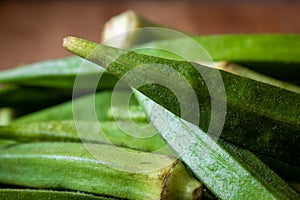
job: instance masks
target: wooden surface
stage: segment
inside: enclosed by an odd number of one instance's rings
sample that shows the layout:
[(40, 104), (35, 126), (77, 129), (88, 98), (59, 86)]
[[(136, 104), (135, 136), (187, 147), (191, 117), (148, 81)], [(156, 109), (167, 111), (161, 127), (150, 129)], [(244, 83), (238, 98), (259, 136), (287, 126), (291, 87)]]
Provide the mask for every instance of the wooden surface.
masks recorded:
[(273, 3), (208, 3), (200, 3), (196, 1), (184, 2), (186, 1), (119, 1), (112, 3), (105, 1), (52, 1), (40, 2), (36, 1), (22, 2), (24, 1), (10, 2), (0, 2), (0, 69), (8, 68), (31, 62), (71, 55), (61, 47), (62, 38), (68, 35), (72, 35), (81, 37), (96, 41), (99, 41), (101, 31), (106, 20), (115, 15), (127, 9), (131, 9), (136, 11), (149, 19), (187, 32), (203, 34), (230, 33), (300, 33), (300, 4), (295, 1), (288, 3), (281, 2)]

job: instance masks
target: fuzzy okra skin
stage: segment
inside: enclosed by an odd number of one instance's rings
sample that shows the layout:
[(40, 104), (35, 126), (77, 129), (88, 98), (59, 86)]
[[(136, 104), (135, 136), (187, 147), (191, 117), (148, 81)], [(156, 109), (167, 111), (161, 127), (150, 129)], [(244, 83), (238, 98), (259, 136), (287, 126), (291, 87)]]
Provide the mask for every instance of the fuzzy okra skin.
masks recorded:
[[(300, 195), (293, 190), (276, 174), (264, 164), (253, 154), (247, 150), (242, 149), (226, 142), (220, 139), (216, 142), (215, 138), (208, 135), (196, 126), (180, 118), (156, 103), (138, 91), (135, 91), (136, 96), (141, 104), (145, 109), (152, 123), (175, 151), (181, 156), (181, 158), (199, 179), (218, 197), (222, 199), (278, 199), (299, 199)], [(163, 125), (161, 122), (163, 119)]]
[[(225, 122), (222, 132), (221, 137), (228, 141), (246, 148), (258, 153), (262, 153), (283, 161), (300, 165), (300, 100), (300, 94), (286, 90), (285, 89), (236, 75), (220, 70), (207, 67), (197, 64), (193, 65), (189, 62), (170, 60), (126, 51), (91, 42), (86, 40), (73, 37), (68, 37), (64, 39), (64, 47), (71, 52), (98, 64), (117, 76), (121, 77), (126, 73), (138, 66), (144, 66), (148, 64), (154, 64), (166, 65), (179, 72), (189, 83), (194, 90), (198, 100), (195, 105), (191, 104), (189, 100), (181, 102), (188, 109), (187, 113), (193, 113), (195, 107), (199, 105), (201, 119), (198, 125), (202, 130), (207, 131), (210, 120), (211, 112), (210, 108), (211, 104), (211, 97), (204, 80), (194, 66), (196, 66), (205, 74), (207, 79), (214, 79), (215, 73), (219, 73), (222, 77), (226, 93), (226, 102), (227, 108)], [(150, 98), (178, 116), (180, 116), (180, 109), (177, 99), (172, 92), (159, 85), (153, 84), (149, 84), (139, 88), (139, 90)], [(172, 85), (177, 87), (182, 92), (186, 92), (186, 85), (170, 75), (169, 77), (163, 77), (159, 71), (151, 70), (141, 70), (134, 74), (134, 78), (125, 80), (130, 84), (133, 85), (137, 82), (146, 80), (151, 82), (153, 77), (166, 80)], [(224, 104), (224, 99), (213, 99)], [(220, 85), (213, 85), (216, 90)], [(218, 95), (218, 90), (215, 91)]]
[[(45, 189), (61, 189), (76, 190), (115, 198), (134, 199), (198, 199), (202, 194), (203, 189), (201, 184), (187, 172), (183, 164), (173, 157), (166, 155), (153, 154), (107, 145), (91, 145), (89, 151), (92, 147), (93, 153), (92, 156), (83, 144), (75, 143), (31, 143), (16, 145), (0, 150), (0, 182), (6, 184)], [(93, 155), (98, 154), (96, 159)]]
[[(166, 142), (158, 133), (150, 137), (144, 131), (136, 131), (134, 126), (131, 128), (132, 132), (128, 132), (131, 126), (131, 122), (123, 121), (121, 125), (123, 128), (126, 127), (126, 132), (120, 128), (118, 124), (112, 121), (95, 122), (85, 121), (75, 122), (71, 120), (67, 120), (63, 121), (56, 121), (34, 122), (13, 124), (0, 127), (0, 147), (4, 147), (21, 142), (82, 142), (82, 141), (90, 143), (109, 144), (144, 151), (161, 153), (170, 155), (174, 155), (175, 153)], [(283, 178), (289, 181), (296, 181), (300, 182), (300, 171), (299, 167), (281, 162), (266, 156), (258, 155), (259, 158)], [(79, 136), (75, 125), (85, 132), (84, 135)], [(95, 126), (99, 126), (99, 129), (94, 129)], [(142, 123), (138, 125), (144, 126), (146, 124)]]
[[(18, 123), (5, 126), (0, 126), (0, 138), (4, 139), (13, 140), (20, 142), (83, 142), (103, 144), (111, 144), (115, 145), (143, 151), (156, 151), (163, 150), (163, 152), (171, 155), (171, 150), (158, 133), (152, 136), (144, 131), (136, 131), (134, 126), (130, 123), (125, 121), (120, 122), (121, 124), (111, 121), (96, 122), (88, 121), (79, 121), (75, 122), (71, 120), (66, 120), (64, 121), (50, 121), (40, 122)], [(139, 126), (145, 126), (145, 123), (140, 123)], [(83, 133), (79, 137), (78, 130)], [(122, 130), (122, 128), (126, 127), (126, 131)]]
[[(82, 81), (79, 89), (85, 89), (95, 84), (94, 80), (96, 80), (100, 73), (101, 69), (93, 64), (88, 62), (84, 62), (80, 57), (72, 56), (74, 57), (69, 57), (49, 60), (43, 61), (21, 66), (16, 68), (0, 71), (0, 84), (15, 84), (29, 86), (34, 86), (52, 88), (57, 88), (69, 90), (69, 91), (73, 89), (74, 83), (76, 76), (81, 76)], [(98, 89), (110, 89), (114, 86), (117, 81), (117, 78), (110, 74), (102, 70), (101, 82), (98, 86)], [(86, 71), (87, 68), (91, 71)]]
[(64, 200), (68, 199), (69, 200), (112, 200), (115, 198), (104, 197), (81, 193), (78, 192), (62, 191), (44, 190), (28, 189), (0, 189), (0, 199), (7, 200), (19, 199), (26, 200), (30, 200), (34, 199), (39, 200), (50, 200), (48, 199)]

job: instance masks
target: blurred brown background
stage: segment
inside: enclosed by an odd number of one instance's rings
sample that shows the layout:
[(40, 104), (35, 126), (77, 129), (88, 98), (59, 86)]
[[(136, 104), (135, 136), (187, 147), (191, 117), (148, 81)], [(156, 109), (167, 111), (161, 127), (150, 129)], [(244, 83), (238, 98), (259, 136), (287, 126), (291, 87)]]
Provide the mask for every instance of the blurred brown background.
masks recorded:
[(60, 57), (70, 55), (61, 46), (62, 38), (68, 35), (72, 35), (81, 37), (96, 41), (99, 41), (101, 31), (106, 20), (115, 15), (127, 9), (132, 9), (149, 19), (168, 26), (177, 28), (183, 31), (201, 34), (234, 33), (300, 33), (300, 2), (296, 1), (239, 1), (235, 2), (219, 1), (213, 2), (207, 1), (127, 1), (48, 1), (44, 2), (32, 1), (5, 1), (0, 3), (0, 69), (8, 68), (40, 60)]

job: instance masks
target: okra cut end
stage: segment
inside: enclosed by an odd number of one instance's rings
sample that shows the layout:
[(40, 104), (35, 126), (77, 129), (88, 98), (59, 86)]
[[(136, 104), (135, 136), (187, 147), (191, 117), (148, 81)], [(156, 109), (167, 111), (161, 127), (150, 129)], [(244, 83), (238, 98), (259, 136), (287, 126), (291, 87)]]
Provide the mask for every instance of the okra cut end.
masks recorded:
[[(131, 10), (128, 10), (112, 18), (108, 21), (105, 23), (103, 32), (101, 35), (101, 41), (105, 41), (119, 34), (121, 34), (127, 31), (132, 30), (133, 30), (140, 27), (140, 25), (141, 17)], [(120, 43), (122, 44), (127, 41), (128, 41), (129, 38), (124, 38), (124, 40)]]
[(140, 37), (146, 37), (148, 36), (140, 33), (142, 32), (136, 30), (147, 27), (159, 27), (159, 25), (155, 23), (144, 18), (137, 13), (131, 10), (126, 10), (120, 14), (111, 18), (110, 20), (105, 23), (103, 31), (101, 35), (101, 41), (105, 44), (109, 44), (110, 46), (114, 46), (120, 48), (129, 48), (135, 45), (137, 41), (141, 39)]
[(184, 200), (197, 200), (202, 198), (203, 190), (204, 185), (188, 173), (185, 167), (180, 161), (176, 161), (170, 169), (164, 178), (162, 188), (161, 196), (161, 200), (181, 199)]

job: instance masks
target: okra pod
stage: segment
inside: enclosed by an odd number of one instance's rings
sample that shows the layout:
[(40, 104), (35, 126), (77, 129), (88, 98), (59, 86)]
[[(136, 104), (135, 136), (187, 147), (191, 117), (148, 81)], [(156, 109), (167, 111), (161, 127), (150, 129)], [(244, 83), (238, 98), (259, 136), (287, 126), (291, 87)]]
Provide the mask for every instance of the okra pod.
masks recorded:
[(125, 120), (129, 120), (131, 119), (138, 122), (148, 122), (147, 116), (141, 106), (137, 105), (127, 106), (123, 105), (125, 106), (114, 106), (109, 109), (107, 115), (108, 120), (121, 120), (121, 121)]
[[(144, 131), (137, 131), (133, 125), (126, 121), (118, 122), (122, 124), (111, 121), (96, 122), (88, 121), (77, 121), (76, 123), (70, 119), (69, 121), (52, 121), (38, 122), (18, 123), (7, 126), (0, 126), (0, 138), (5, 139), (13, 140), (21, 142), (51, 142), (49, 141), (58, 142), (83, 142), (105, 144), (109, 144), (145, 151), (156, 151), (163, 150), (163, 152), (171, 155), (172, 151), (158, 133), (151, 136)], [(78, 133), (78, 129), (85, 133), (80, 135)], [(145, 126), (145, 123), (140, 123), (139, 126)], [(126, 130), (123, 130), (125, 126)]]
[[(224, 34), (222, 35), (196, 35), (191, 37), (205, 49), (214, 61), (221, 61), (232, 62), (240, 64), (261, 73), (280, 79), (297, 83), (300, 76), (300, 51), (298, 47), (300, 44), (300, 34)], [(104, 43), (107, 41), (116, 47), (123, 48), (127, 48), (139, 44), (143, 47), (159, 48), (169, 50), (173, 48), (175, 42), (177, 47), (184, 47), (186, 43), (181, 39), (166, 39), (166, 36), (157, 29), (156, 35), (152, 35), (152, 31), (140, 31), (137, 29), (148, 27), (166, 27), (146, 19), (133, 11), (126, 11), (108, 21), (102, 34)], [(141, 44), (146, 38), (150, 43)], [(115, 41), (119, 42), (117, 44), (113, 43)], [(119, 33), (121, 29), (123, 32)], [(162, 54), (160, 51), (158, 55)], [(192, 50), (190, 53), (193, 54)]]
[(13, 140), (6, 139), (0, 138), (0, 149), (3, 148), (4, 148), (11, 145), (17, 144), (17, 142)]
[(96, 145), (90, 146), (97, 155), (97, 159), (92, 155), (89, 152), (83, 144), (75, 143), (34, 143), (32, 144), (21, 144), (6, 148), (0, 151), (0, 182), (6, 184), (45, 189), (57, 189), (78, 190), (90, 193), (114, 198), (133, 199), (198, 199), (202, 196), (203, 186), (187, 172), (183, 164), (178, 160), (170, 156), (164, 155), (146, 153), (108, 145)]
[[(0, 138), (7, 140), (0, 140), (0, 146), (4, 147), (19, 142), (83, 142), (105, 144), (109, 144), (144, 151), (162, 153), (170, 155), (175, 155), (175, 152), (171, 148), (159, 134), (158, 132), (149, 138), (146, 132), (136, 131), (132, 124), (122, 120), (121, 126), (126, 127), (126, 132), (115, 122), (111, 121), (95, 122), (81, 121), (76, 123), (70, 119), (69, 121), (57, 121), (35, 122), (13, 124), (8, 126), (4, 126), (0, 127)], [(300, 171), (299, 167), (279, 161), (266, 156), (258, 155), (259, 158), (283, 178), (288, 181), (296, 181), (300, 182)], [(76, 126), (85, 131), (85, 134), (79, 136)], [(142, 122), (139, 126), (146, 126)], [(98, 129), (94, 129), (95, 126), (100, 128)]]
[[(206, 186), (212, 192), (221, 199), (243, 199), (248, 200), (255, 199), (295, 199), (299, 199), (300, 195), (295, 192), (292, 188), (264, 164), (253, 154), (247, 150), (235, 146), (220, 139), (216, 141), (214, 137), (205, 133), (195, 125), (187, 122), (172, 113), (137, 91), (134, 92), (141, 104), (145, 109), (151, 121), (159, 132), (175, 151), (179, 154), (181, 158), (193, 172)], [(164, 122), (162, 126), (161, 119)]]
[(47, 190), (27, 189), (8, 189), (4, 188), (6, 189), (0, 189), (0, 199), (7, 200), (19, 199), (26, 200), (33, 200), (31, 199), (38, 200), (49, 200), (53, 199), (58, 200), (67, 200), (65, 199), (72, 200), (112, 200), (115, 198), (104, 197), (81, 193), (80, 192), (60, 191)]
[[(94, 94), (86, 95), (72, 101), (70, 101), (51, 107), (45, 109), (16, 119), (15, 118), (14, 123), (37, 122), (41, 121), (62, 120), (73, 120), (74, 118), (73, 114), (75, 110), (79, 119), (77, 120), (93, 121), (98, 120), (103, 121), (108, 119), (108, 111), (111, 106), (111, 101), (112, 91), (101, 91)], [(123, 90), (121, 91), (116, 91), (120, 96), (127, 95), (128, 91)], [(137, 105), (137, 102), (133, 99), (130, 103), (130, 105)], [(117, 105), (123, 105), (122, 102), (116, 102)], [(90, 114), (95, 112), (96, 116), (95, 118)]]
[(13, 115), (13, 110), (10, 108), (0, 108), (0, 126), (6, 125), (10, 123), (12, 121), (13, 117), (14, 113)]
[[(207, 131), (209, 125), (211, 113), (211, 97), (204, 80), (194, 66), (195, 66), (212, 79), (215, 73), (219, 73), (222, 77), (226, 93), (226, 98), (225, 100), (216, 96), (214, 100), (227, 105), (225, 123), (222, 132), (221, 137), (228, 141), (246, 148), (254, 152), (261, 153), (289, 163), (300, 165), (300, 117), (300, 94), (286, 90), (282, 88), (236, 75), (220, 70), (208, 67), (194, 63), (193, 66), (190, 62), (171, 60), (125, 51), (73, 37), (68, 37), (64, 39), (64, 47), (75, 54), (76, 54), (92, 61), (104, 67), (118, 77), (122, 77), (127, 72), (131, 71), (137, 66), (145, 66), (153, 63), (166, 66), (165, 65), (178, 72), (185, 78), (193, 89), (198, 99), (198, 102), (181, 102), (181, 105), (188, 109), (188, 113), (194, 113), (194, 108), (199, 106), (201, 121), (198, 125), (202, 130)], [(152, 84), (146, 85), (138, 89), (143, 93), (178, 116), (180, 116), (180, 108), (177, 99), (172, 92), (159, 85)], [(140, 70), (134, 76), (136, 80), (125, 80), (132, 85), (141, 80), (151, 82), (153, 77), (160, 79), (166, 79), (170, 84), (182, 92), (186, 91), (186, 85), (173, 77), (162, 77), (159, 71), (150, 70), (153, 74), (149, 74), (149, 72)]]
[(272, 85), (294, 92), (300, 93), (300, 87), (291, 83), (279, 80), (274, 78), (257, 72), (242, 66), (234, 63), (223, 62), (219, 62), (217, 63), (216, 64), (218, 69), (220, 69), (225, 71), (252, 79), (258, 81), (266, 83)]
[[(211, 57), (213, 61), (226, 61), (236, 63), (254, 70), (261, 73), (280, 79), (299, 79), (300, 75), (300, 50), (296, 47), (300, 45), (300, 35), (294, 34), (233, 34), (231, 35), (218, 35), (196, 36), (192, 38), (204, 48)], [(145, 48), (149, 47), (153, 48), (158, 47), (156, 48), (170, 49), (174, 43), (179, 46), (185, 43), (184, 39), (169, 39), (171, 40), (159, 41), (152, 41), (147, 44), (143, 44), (140, 46)]]
[[(99, 77), (99, 70), (101, 71), (98, 67), (91, 63), (84, 63), (82, 59), (78, 57), (74, 56), (75, 57), (70, 57), (55, 59), (44, 61), (34, 63), (22, 66), (12, 69), (5, 70), (0, 72), (0, 83), (5, 84), (14, 84), (26, 86), (34, 86), (52, 88), (56, 88), (65, 89), (72, 92), (73, 87), (76, 76), (80, 76), (81, 78), (85, 80), (83, 85), (82, 83), (79, 88), (83, 90), (95, 84), (94, 80), (97, 80), (97, 77)], [(102, 70), (103, 73), (101, 77), (101, 82), (98, 86), (98, 89), (111, 89), (117, 81), (117, 78), (110, 74)], [(86, 72), (86, 71), (80, 69), (82, 65), (89, 68), (90, 71)]]
[(300, 167), (290, 164), (279, 161), (271, 157), (261, 155), (256, 156), (261, 160), (269, 167), (279, 175), (285, 180), (288, 182), (292, 182), (290, 181), (296, 182), (300, 182)]

